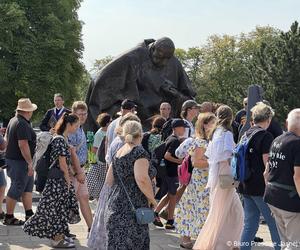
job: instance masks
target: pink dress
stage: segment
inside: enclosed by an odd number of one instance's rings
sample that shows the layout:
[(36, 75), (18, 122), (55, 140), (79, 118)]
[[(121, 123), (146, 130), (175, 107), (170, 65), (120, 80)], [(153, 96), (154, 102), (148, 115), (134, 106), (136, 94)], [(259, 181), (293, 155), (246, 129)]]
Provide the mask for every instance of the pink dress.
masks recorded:
[(220, 127), (215, 132), (212, 140), (209, 144), (205, 155), (208, 157), (209, 167), (209, 177), (207, 186), (210, 190), (210, 207), (207, 219), (194, 245), (193, 249), (198, 250), (227, 250), (237, 248), (237, 245), (240, 240), (243, 227), (243, 218), (244, 218), (242, 205), (238, 195), (234, 188), (225, 189), (221, 189), (219, 183), (219, 174), (231, 174), (231, 169), (229, 164), (234, 146), (233, 136), (230, 131), (224, 131), (224, 129)]

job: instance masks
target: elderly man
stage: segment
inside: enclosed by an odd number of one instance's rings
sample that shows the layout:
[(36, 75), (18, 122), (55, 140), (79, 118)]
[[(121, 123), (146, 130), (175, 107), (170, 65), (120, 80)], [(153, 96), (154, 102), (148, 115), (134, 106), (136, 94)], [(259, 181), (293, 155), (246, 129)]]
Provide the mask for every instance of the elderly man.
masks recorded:
[(160, 114), (167, 122), (170, 118), (171, 120), (171, 105), (167, 102), (163, 102), (162, 104), (161, 102), (160, 109)]
[(7, 145), (6, 154), (6, 161), (8, 166), (7, 173), (11, 180), (11, 185), (7, 194), (6, 208), (7, 212), (5, 216), (4, 223), (6, 225), (23, 225), (24, 222), (14, 217), (14, 210), (17, 202), (21, 197), (26, 215), (25, 220), (26, 220), (33, 215), (32, 206), (33, 175), (32, 159), (36, 144), (36, 134), (31, 126), (30, 121), (34, 111), (37, 109), (37, 105), (33, 104), (28, 98), (23, 98), (18, 100), (18, 105), (16, 109), (16, 116), (11, 119), (6, 130)]
[(195, 94), (187, 75), (178, 59), (174, 56), (175, 46), (171, 39), (167, 38), (161, 38), (156, 41), (152, 39), (144, 40), (144, 42), (113, 60), (101, 70), (97, 78), (91, 82), (88, 92), (86, 101), (89, 107), (89, 116), (87, 121), (89, 130), (96, 131), (96, 117), (101, 112), (109, 112), (111, 115), (116, 113), (122, 100), (128, 98), (136, 102), (138, 106), (138, 112), (141, 119), (143, 121), (155, 114), (158, 109), (161, 102), (168, 101), (171, 105), (175, 114), (180, 112), (181, 105), (185, 100), (194, 98)]
[(288, 114), (287, 123), (288, 132), (276, 138), (271, 145), (268, 164), (265, 172), (266, 186), (264, 201), (268, 203), (276, 222), (283, 247), (282, 249), (300, 249), (300, 233), (299, 229), (300, 219), (300, 142), (300, 109), (294, 109)]

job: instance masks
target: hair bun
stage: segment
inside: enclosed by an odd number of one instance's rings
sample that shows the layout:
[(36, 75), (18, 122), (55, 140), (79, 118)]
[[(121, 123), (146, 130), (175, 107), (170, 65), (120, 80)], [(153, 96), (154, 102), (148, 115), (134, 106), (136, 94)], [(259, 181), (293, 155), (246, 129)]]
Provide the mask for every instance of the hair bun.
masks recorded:
[(128, 133), (125, 137), (125, 143), (132, 143), (133, 141), (133, 135), (129, 134)]

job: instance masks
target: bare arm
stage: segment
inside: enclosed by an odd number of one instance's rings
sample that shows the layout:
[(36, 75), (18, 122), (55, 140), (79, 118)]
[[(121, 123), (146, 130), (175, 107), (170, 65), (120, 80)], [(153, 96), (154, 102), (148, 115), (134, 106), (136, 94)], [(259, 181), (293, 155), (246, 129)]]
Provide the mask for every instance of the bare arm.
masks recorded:
[(267, 163), (269, 159), (269, 153), (264, 154), (262, 155), (263, 161), (265, 168), (267, 165)]
[(97, 152), (98, 148), (99, 147), (92, 147), (92, 152), (95, 153)]
[(154, 194), (150, 178), (148, 173), (149, 167), (149, 162), (147, 159), (143, 158), (135, 161), (134, 166), (134, 176), (138, 186), (147, 198), (149, 202), (155, 206), (157, 205), (154, 195)]
[(197, 147), (194, 152), (194, 154), (192, 158), (192, 163), (193, 167), (200, 168), (207, 168), (208, 166), (207, 158), (206, 160), (204, 154), (205, 153), (205, 149), (201, 147)]
[(2, 144), (0, 144), (0, 150), (3, 151), (6, 149), (7, 144), (5, 140), (4, 140)]
[(177, 164), (181, 164), (183, 159), (178, 159), (172, 156), (170, 152), (166, 152), (164, 156), (165, 159), (169, 161)]
[(108, 171), (106, 175), (105, 183), (109, 186), (111, 187), (112, 186), (114, 182), (114, 178), (113, 173), (112, 165), (111, 163), (108, 169)]
[(26, 162), (27, 162), (28, 166), (28, 175), (30, 176), (34, 175), (33, 174), (32, 159), (30, 150), (28, 142), (28, 140), (18, 140), (18, 145), (20, 149), (22, 155)]
[(269, 171), (269, 166), (268, 162), (267, 162), (265, 170), (263, 174), (264, 176), (265, 183), (266, 185), (268, 181)]
[(80, 165), (80, 162), (76, 153), (76, 148), (72, 146), (70, 146), (70, 150), (72, 166), (71, 165), (72, 169), (73, 170), (77, 180), (81, 183), (83, 184), (85, 181), (85, 175), (83, 170)]
[(64, 177), (68, 185), (69, 188), (70, 185), (70, 177), (68, 169), (68, 166), (66, 161), (66, 157), (64, 156), (59, 156), (59, 165), (61, 170), (64, 174)]
[(293, 176), (295, 184), (297, 191), (299, 197), (300, 195), (300, 166), (295, 166), (294, 169), (294, 176)]

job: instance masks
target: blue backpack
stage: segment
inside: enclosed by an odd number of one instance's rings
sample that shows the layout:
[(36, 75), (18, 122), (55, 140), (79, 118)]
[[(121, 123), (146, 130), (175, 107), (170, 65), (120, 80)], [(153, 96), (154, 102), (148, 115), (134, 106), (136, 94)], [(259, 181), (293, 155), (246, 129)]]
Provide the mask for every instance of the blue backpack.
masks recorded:
[(250, 178), (251, 174), (251, 170), (249, 164), (249, 159), (248, 155), (250, 148), (249, 150), (249, 145), (253, 137), (258, 133), (262, 131), (266, 131), (263, 129), (257, 129), (249, 135), (247, 137), (246, 133), (244, 134), (239, 142), (236, 146), (233, 152), (233, 156), (231, 160), (231, 169), (232, 175), (235, 180), (240, 182), (244, 182), (248, 180)]

